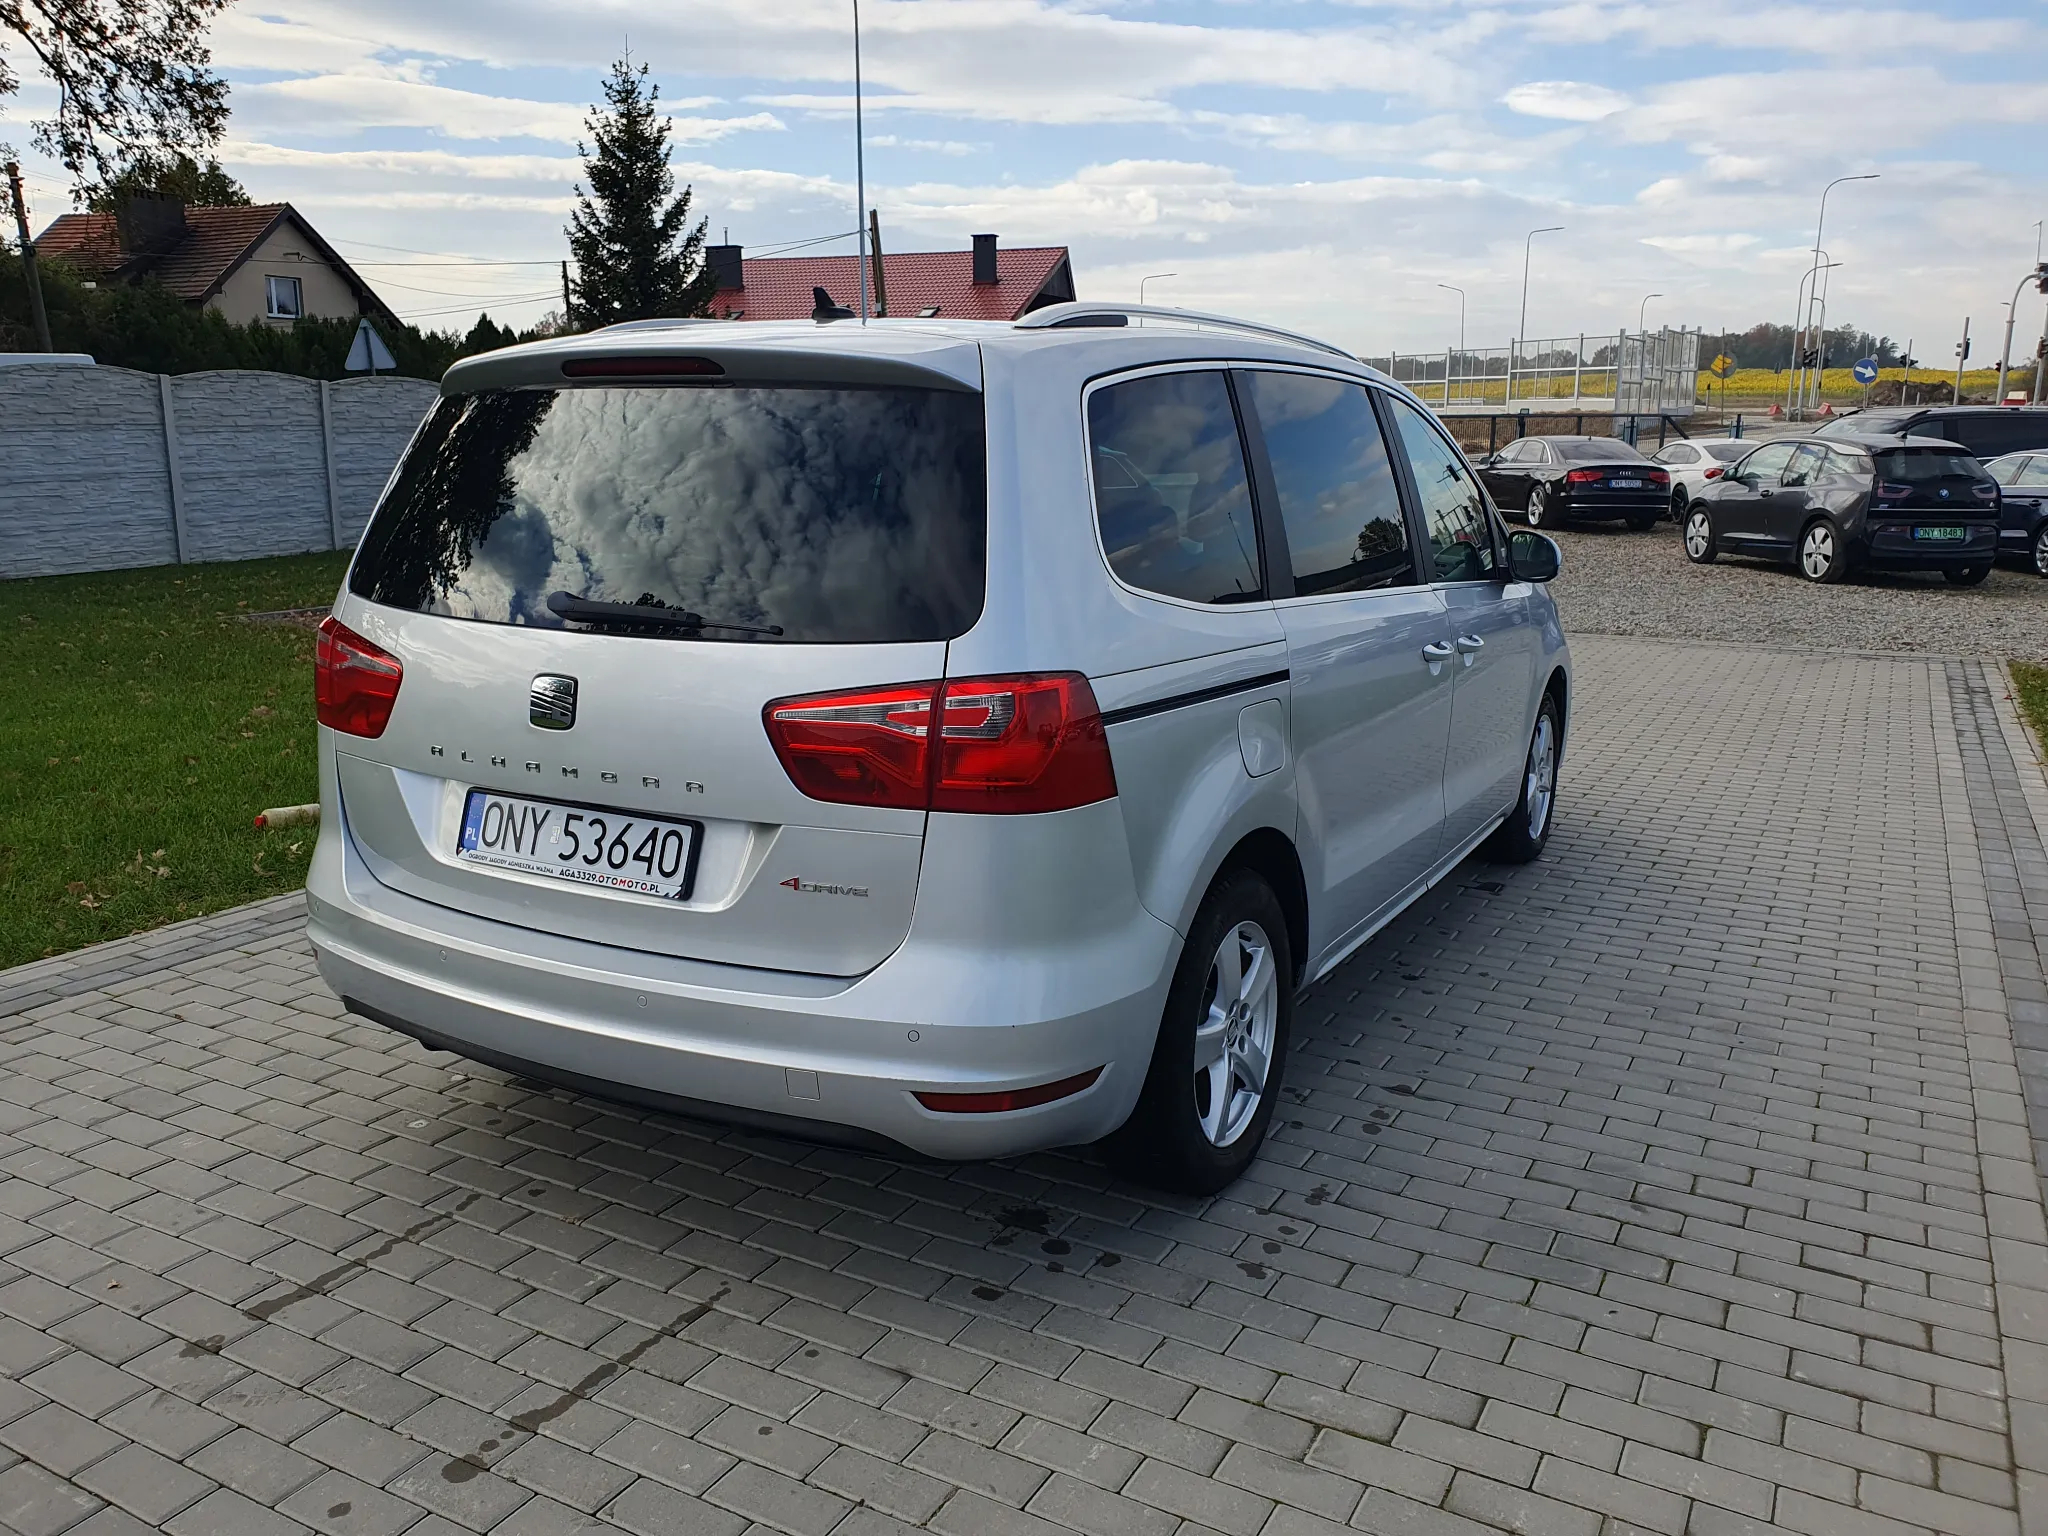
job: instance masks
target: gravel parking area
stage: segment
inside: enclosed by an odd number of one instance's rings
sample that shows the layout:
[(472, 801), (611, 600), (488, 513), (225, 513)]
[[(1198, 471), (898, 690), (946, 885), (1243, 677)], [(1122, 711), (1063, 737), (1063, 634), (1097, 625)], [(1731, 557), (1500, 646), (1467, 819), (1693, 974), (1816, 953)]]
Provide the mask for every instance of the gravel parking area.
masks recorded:
[(1564, 570), (1555, 587), (1567, 630), (1582, 633), (1713, 640), (1836, 650), (2048, 658), (2048, 582), (2016, 567), (2000, 567), (1977, 589), (1954, 589), (1937, 575), (1863, 575), (1833, 588), (1808, 584), (1789, 567), (1724, 557), (1712, 566), (1696, 566), (1685, 558), (1677, 525), (1666, 521), (1645, 534), (1599, 524), (1565, 528), (1556, 535), (1564, 553)]

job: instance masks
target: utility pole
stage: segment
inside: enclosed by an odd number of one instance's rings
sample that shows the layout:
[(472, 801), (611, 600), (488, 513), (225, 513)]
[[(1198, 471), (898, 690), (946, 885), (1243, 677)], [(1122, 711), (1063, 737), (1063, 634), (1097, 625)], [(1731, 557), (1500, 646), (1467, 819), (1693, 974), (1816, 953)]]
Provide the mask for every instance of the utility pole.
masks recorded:
[(1965, 364), (1970, 354), (1970, 318), (1966, 317), (1962, 339), (1956, 346), (1957, 364), (1952, 404), (1960, 404), (1960, 398)]
[(50, 330), (34, 245), (31, 234), (18, 163), (10, 161), (5, 166), (20, 240), (24, 274), (39, 345), (44, 354), (55, 352)]
[(561, 264), (561, 272), (564, 326), (573, 332), (574, 327), (573, 304), (568, 262), (564, 260)]
[(888, 312), (885, 287), (884, 260), (879, 223), (878, 210), (871, 209), (868, 214), (869, 224), (875, 312), (877, 317), (886, 317)]
[(869, 315), (869, 287), (865, 245), (866, 224), (860, 216), (866, 209), (864, 166), (864, 127), (863, 112), (860, 25), (858, 0), (852, 0), (852, 27), (856, 148), (857, 213), (856, 251), (860, 282), (859, 316), (864, 325)]

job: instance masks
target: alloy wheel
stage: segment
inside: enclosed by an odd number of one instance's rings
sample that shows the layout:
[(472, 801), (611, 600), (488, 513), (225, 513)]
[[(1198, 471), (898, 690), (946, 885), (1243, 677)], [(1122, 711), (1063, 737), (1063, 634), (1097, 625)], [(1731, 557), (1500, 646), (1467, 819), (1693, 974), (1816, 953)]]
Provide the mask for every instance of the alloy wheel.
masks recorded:
[(1688, 555), (1695, 561), (1703, 561), (1711, 550), (1713, 543), (1711, 521), (1705, 511), (1696, 509), (1690, 513), (1685, 524), (1684, 541)]
[(2033, 559), (2037, 573), (2048, 578), (2048, 523), (2045, 523), (2037, 533), (2033, 548)]
[(1226, 930), (1211, 963), (1206, 994), (1206, 1011), (1195, 1032), (1192, 1087), (1199, 1126), (1211, 1146), (1229, 1147), (1251, 1124), (1267, 1091), (1279, 1014), (1279, 987), (1273, 946), (1262, 925), (1248, 919)]
[(1837, 558), (1836, 536), (1826, 523), (1817, 523), (1807, 531), (1802, 541), (1800, 558), (1802, 571), (1810, 580), (1823, 581), (1832, 571)]
[(1540, 840), (1546, 830), (1554, 798), (1557, 761), (1555, 723), (1548, 711), (1539, 713), (1525, 772), (1524, 802), (1527, 808), (1528, 834), (1532, 840)]

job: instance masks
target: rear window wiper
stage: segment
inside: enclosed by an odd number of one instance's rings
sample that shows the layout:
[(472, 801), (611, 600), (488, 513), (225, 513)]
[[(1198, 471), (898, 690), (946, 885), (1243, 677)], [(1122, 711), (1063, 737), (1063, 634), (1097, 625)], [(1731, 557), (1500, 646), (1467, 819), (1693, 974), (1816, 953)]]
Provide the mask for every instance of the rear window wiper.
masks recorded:
[(712, 620), (680, 608), (668, 606), (649, 593), (634, 603), (618, 603), (587, 599), (565, 591), (557, 591), (548, 595), (545, 606), (563, 621), (590, 624), (623, 624), (682, 631), (716, 629), (780, 637), (785, 631), (781, 626), (760, 626)]

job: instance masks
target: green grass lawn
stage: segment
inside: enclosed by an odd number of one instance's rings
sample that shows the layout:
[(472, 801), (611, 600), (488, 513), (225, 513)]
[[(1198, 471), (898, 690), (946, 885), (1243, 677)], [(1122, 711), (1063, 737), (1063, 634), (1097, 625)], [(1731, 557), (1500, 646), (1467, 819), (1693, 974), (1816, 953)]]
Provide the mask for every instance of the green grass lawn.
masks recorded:
[(247, 622), (239, 614), (328, 605), (349, 557), (337, 554), (0, 582), (0, 880), (0, 968), (298, 888), (304, 880), (315, 829), (256, 830), (252, 818), (263, 808), (312, 801), (317, 795), (312, 687), (313, 632), (303, 625)]
[(2021, 710), (2044, 748), (2048, 748), (2048, 663), (2014, 661), (2010, 665), (2015, 695)]

